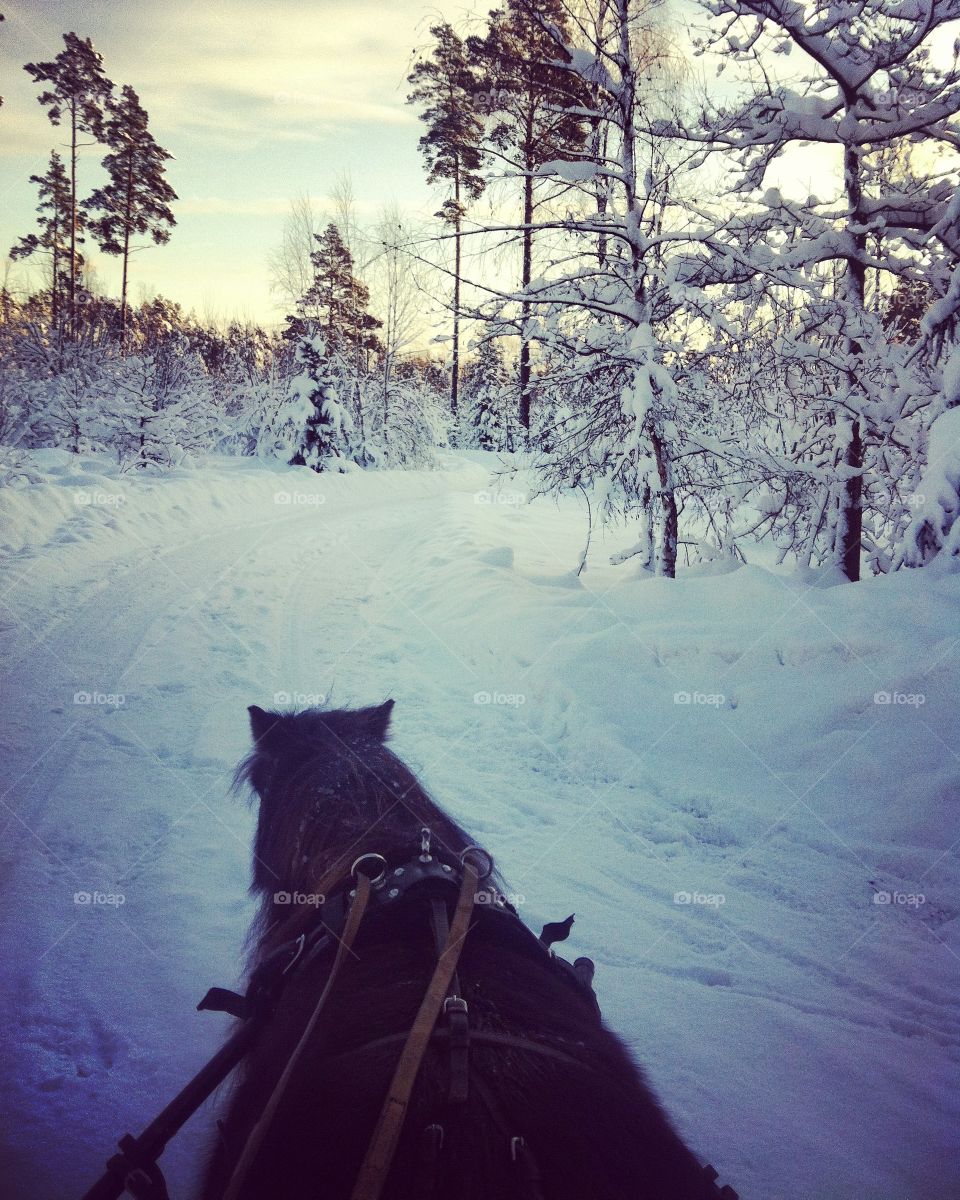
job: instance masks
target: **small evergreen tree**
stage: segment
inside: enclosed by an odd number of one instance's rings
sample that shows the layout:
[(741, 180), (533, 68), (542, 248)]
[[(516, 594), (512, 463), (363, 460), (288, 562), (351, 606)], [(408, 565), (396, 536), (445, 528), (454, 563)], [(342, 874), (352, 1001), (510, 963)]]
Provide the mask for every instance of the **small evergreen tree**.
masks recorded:
[(517, 428), (511, 402), (511, 391), (501, 349), (496, 340), (490, 339), (481, 343), (475, 360), (464, 369), (463, 396), (466, 429), (461, 436), (461, 445), (491, 451), (513, 450)]
[(353, 452), (352, 437), (355, 428), (350, 413), (339, 400), (337, 382), (323, 336), (308, 326), (297, 342), (295, 357), (297, 372), (290, 384), (290, 402), (285, 417), (287, 421), (292, 421), (299, 431), (296, 447), (289, 465), (306, 465), (318, 473), (330, 469), (342, 471)]
[(33, 175), (29, 181), (37, 185), (40, 202), (37, 207), (39, 232), (26, 235), (10, 250), (10, 258), (17, 261), (39, 252), (49, 255), (51, 263), (50, 308), (51, 325), (56, 327), (60, 315), (62, 294), (69, 289), (69, 265), (71, 217), (72, 213), (70, 183), (60, 155), (55, 150), (51, 155), (47, 172), (43, 176)]

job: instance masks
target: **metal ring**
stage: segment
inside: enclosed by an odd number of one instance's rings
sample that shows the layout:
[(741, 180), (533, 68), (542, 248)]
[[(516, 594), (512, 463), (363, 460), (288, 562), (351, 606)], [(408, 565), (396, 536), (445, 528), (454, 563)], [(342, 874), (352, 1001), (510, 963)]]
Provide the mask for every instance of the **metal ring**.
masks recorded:
[[(463, 850), (460, 856), (461, 865), (467, 864), (468, 856), (473, 856), (474, 860), (479, 856), (481, 862), (473, 861), (472, 864), (478, 873), (478, 882), (487, 879), (493, 873), (494, 863), (491, 855), (481, 847), (476, 845), (470, 845)], [(480, 869), (485, 863), (485, 869)]]
[(377, 886), (383, 882), (386, 876), (387, 862), (384, 856), (378, 853), (371, 852), (359, 856), (354, 862), (351, 867), (351, 876), (356, 878), (358, 867), (367, 860), (377, 860), (381, 865), (381, 869), (379, 874), (375, 878), (368, 876), (372, 887)]

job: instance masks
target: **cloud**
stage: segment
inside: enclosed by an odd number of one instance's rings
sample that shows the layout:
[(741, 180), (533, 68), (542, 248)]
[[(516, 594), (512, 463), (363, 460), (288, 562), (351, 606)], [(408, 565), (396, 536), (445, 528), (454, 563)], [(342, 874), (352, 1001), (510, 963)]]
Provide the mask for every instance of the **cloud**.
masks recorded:
[(157, 3), (141, 9), (149, 36), (144, 40), (144, 21), (118, 22), (112, 34), (123, 42), (116, 50), (137, 59), (137, 77), (149, 111), (172, 130), (186, 127), (222, 140), (254, 134), (314, 140), (348, 126), (413, 124), (417, 119), (405, 104), (407, 69), (419, 5), (406, 1), (387, 5), (363, 0), (350, 4), (283, 1), (266, 6), (243, 0), (230, 0), (217, 6)]
[(290, 199), (286, 197), (273, 197), (245, 200), (235, 197), (207, 196), (209, 197), (187, 197), (179, 199), (176, 206), (177, 216), (196, 215), (276, 216), (286, 214), (290, 208)]

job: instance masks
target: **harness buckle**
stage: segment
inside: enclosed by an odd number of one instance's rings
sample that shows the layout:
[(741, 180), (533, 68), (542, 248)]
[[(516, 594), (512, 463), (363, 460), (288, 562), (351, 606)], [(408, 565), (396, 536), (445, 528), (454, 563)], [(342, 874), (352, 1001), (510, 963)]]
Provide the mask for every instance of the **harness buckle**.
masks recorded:
[(469, 1087), (469, 1066), (470, 1032), (467, 1000), (457, 994), (448, 995), (444, 1002), (444, 1015), (448, 1023), (449, 1033), (449, 1072), (448, 1101), (453, 1104), (463, 1104), (468, 1099)]
[(372, 863), (380, 865), (379, 873), (374, 876), (372, 871), (362, 870), (363, 874), (368, 875), (372, 888), (381, 887), (386, 877), (387, 862), (384, 856), (378, 853), (371, 852), (359, 856), (353, 863), (350, 870), (352, 878), (356, 879), (358, 870), (362, 864)]
[(484, 881), (492, 874), (494, 865), (492, 857), (486, 850), (476, 845), (470, 845), (463, 850), (460, 856), (461, 865), (471, 864), (477, 872), (478, 882)]
[(457, 995), (449, 995), (444, 1002), (444, 1014), (448, 1015), (452, 1012), (462, 1013), (466, 1015), (468, 1011), (467, 1003), (464, 998)]

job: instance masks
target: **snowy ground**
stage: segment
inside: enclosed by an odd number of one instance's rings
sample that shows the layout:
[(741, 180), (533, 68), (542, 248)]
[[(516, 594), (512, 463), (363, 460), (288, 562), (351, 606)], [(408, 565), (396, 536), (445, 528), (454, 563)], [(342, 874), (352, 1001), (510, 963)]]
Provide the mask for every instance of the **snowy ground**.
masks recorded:
[[(9, 542), (0, 589), (4, 677), (0, 1024), (3, 1036), (0, 1194), (24, 1200), (80, 1195), (124, 1130), (138, 1131), (219, 1044), (224, 1019), (193, 1010), (208, 985), (236, 983), (251, 905), (246, 895), (253, 813), (227, 793), (231, 769), (247, 746), (246, 705), (330, 694), (339, 705), (396, 698), (395, 748), (496, 856), (531, 926), (577, 912), (569, 953), (593, 956), (604, 1015), (630, 1042), (689, 1142), (748, 1200), (939, 1200), (960, 1195), (958, 838), (960, 579), (914, 572), (853, 587), (826, 587), (752, 566), (725, 574), (690, 568), (678, 582), (634, 578), (605, 561), (633, 536), (595, 541), (587, 573), (571, 577), (585, 529), (578, 505), (518, 504), (515, 485), (497, 495), (477, 463), (453, 458), (444, 471), (326, 476), (229, 460), (153, 482), (117, 479), (103, 462), (37, 453), (37, 483), (0, 495), (0, 539)], [(183, 1198), (215, 1112), (199, 1115), (165, 1157), (173, 1197)]]

